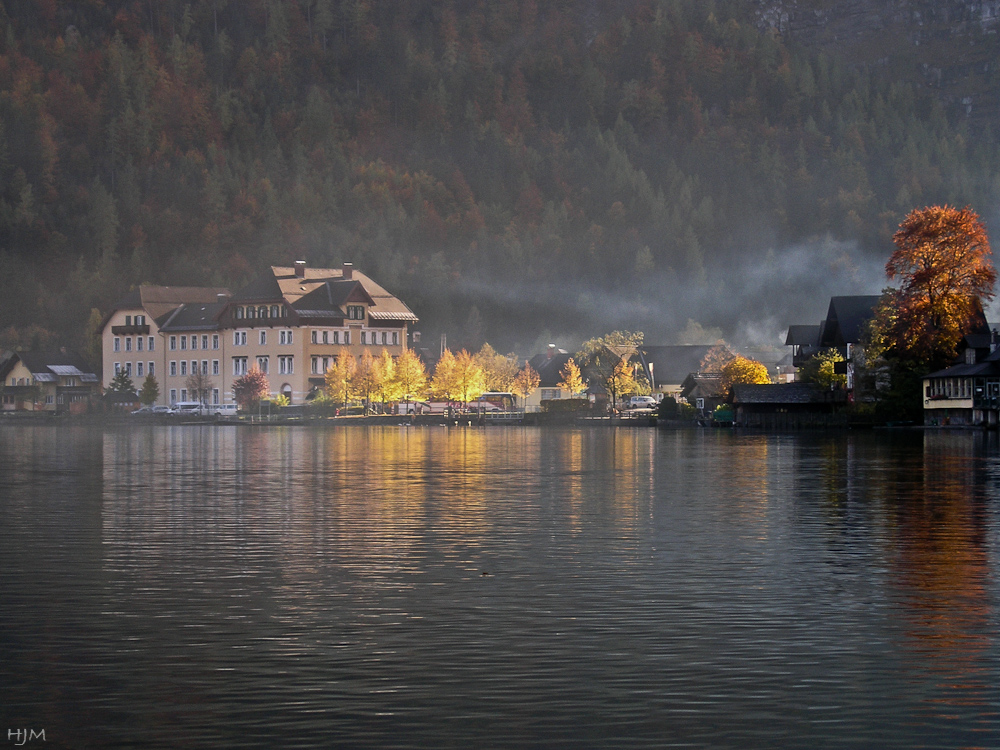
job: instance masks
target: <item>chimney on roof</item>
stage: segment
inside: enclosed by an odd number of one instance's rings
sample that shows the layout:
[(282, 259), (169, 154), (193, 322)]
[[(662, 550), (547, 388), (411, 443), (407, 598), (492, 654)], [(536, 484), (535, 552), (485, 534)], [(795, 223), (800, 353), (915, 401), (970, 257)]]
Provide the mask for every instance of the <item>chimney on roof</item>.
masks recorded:
[(342, 265), (342, 279), (349, 280), (353, 278), (353, 264), (349, 262), (344, 262)]
[(305, 274), (306, 266), (306, 261), (302, 260), (299, 260), (294, 263), (295, 274), (297, 278), (304, 278)]
[(217, 302), (220, 303), (224, 303), (227, 298), (229, 296), (223, 293), (217, 293)]
[(550, 359), (554, 356), (556, 347), (555, 343), (549, 343), (547, 351), (547, 358)]

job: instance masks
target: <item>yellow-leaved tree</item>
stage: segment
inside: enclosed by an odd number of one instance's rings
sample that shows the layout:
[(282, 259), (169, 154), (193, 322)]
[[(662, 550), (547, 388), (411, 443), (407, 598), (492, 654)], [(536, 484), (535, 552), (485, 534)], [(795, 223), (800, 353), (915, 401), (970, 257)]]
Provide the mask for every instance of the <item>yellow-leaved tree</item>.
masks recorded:
[(434, 397), (450, 402), (455, 399), (456, 389), (456, 376), (455, 372), (456, 362), (454, 354), (446, 348), (437, 362), (430, 383), (430, 390)]
[(357, 369), (357, 361), (352, 353), (348, 352), (338, 355), (325, 374), (325, 387), (330, 398), (337, 403), (341, 403), (345, 408), (358, 396), (354, 380)]
[(540, 381), (540, 377), (537, 371), (527, 362), (524, 367), (517, 374), (512, 384), (512, 392), (522, 397), (522, 407), (523, 407), (527, 397), (538, 388)]
[(428, 376), (423, 363), (414, 351), (410, 349), (405, 349), (394, 362), (394, 374), (391, 386), (394, 399), (405, 400), (408, 412), (409, 403), (417, 396), (423, 395), (428, 386)]
[(486, 390), (484, 380), (483, 369), (471, 354), (463, 348), (456, 357), (453, 372), (454, 392), (456, 397), (464, 404), (476, 399)]
[(382, 412), (385, 412), (387, 404), (400, 400), (401, 396), (396, 379), (396, 362), (387, 349), (383, 348), (373, 364), (374, 369), (375, 391), (374, 397), (381, 405)]
[(573, 358), (569, 358), (566, 363), (560, 371), (561, 380), (558, 384), (559, 388), (565, 390), (572, 395), (580, 394), (585, 390), (586, 386), (583, 380), (580, 369)]
[(502, 355), (497, 352), (486, 342), (474, 358), (482, 370), (485, 390), (495, 392), (510, 392), (513, 382), (519, 371), (519, 360), (515, 354)]
[(723, 366), (720, 373), (720, 387), (724, 394), (734, 385), (739, 384), (767, 384), (771, 382), (770, 376), (766, 366), (758, 361), (737, 355)]

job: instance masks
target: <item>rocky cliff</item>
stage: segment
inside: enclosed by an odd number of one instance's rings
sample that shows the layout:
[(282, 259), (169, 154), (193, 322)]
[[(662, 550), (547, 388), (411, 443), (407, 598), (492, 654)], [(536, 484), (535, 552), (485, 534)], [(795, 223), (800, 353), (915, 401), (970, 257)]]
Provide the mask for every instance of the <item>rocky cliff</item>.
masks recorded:
[(755, 16), (758, 27), (773, 30), (790, 43), (811, 47), (855, 65), (886, 67), (900, 77), (938, 90), (944, 103), (971, 116), (995, 118), (1000, 116), (1000, 79), (996, 62), (1000, 51), (1000, 0), (963, 1), (953, 0), (756, 0)]

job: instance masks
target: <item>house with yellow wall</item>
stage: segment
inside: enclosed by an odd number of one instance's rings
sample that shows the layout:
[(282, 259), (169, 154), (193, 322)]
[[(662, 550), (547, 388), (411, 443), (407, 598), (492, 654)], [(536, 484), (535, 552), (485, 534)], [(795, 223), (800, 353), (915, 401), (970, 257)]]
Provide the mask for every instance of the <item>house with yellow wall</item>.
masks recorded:
[(93, 397), (99, 394), (100, 378), (78, 355), (64, 350), (45, 352), (19, 352), (4, 361), (0, 369), (0, 408), (4, 411), (42, 411), (56, 413), (79, 413), (87, 410)]

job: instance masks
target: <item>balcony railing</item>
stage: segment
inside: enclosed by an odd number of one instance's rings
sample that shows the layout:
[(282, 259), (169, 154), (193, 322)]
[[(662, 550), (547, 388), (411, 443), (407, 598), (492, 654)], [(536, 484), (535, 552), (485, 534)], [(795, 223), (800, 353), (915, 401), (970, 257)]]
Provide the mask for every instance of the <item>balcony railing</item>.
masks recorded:
[(142, 325), (130, 325), (112, 326), (112, 335), (148, 335), (151, 327), (147, 324)]

